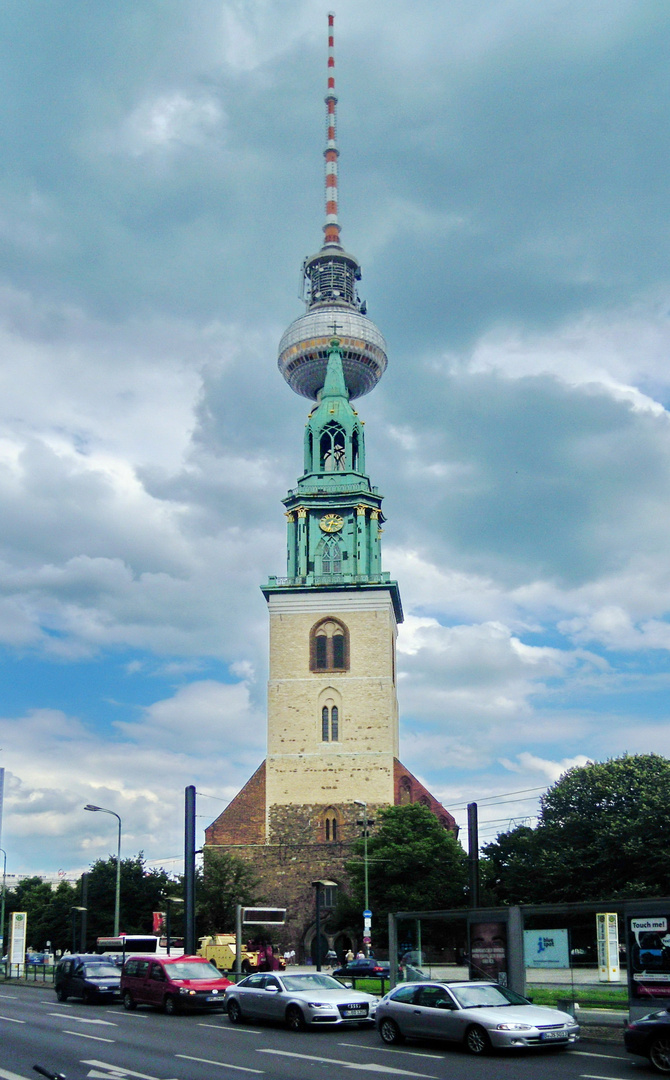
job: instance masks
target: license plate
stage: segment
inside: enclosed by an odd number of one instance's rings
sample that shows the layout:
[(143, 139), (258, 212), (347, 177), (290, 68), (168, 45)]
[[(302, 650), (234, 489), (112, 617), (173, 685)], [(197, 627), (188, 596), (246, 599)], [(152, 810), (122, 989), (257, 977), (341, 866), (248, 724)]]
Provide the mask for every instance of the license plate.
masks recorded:
[(205, 999), (209, 1002), (219, 1002), (223, 1004), (223, 996), (217, 995), (210, 995)]
[(565, 1031), (546, 1031), (541, 1033), (540, 1038), (545, 1041), (554, 1040), (563, 1040), (567, 1039), (568, 1035)]
[(364, 1007), (351, 1007), (343, 1011), (343, 1015), (347, 1017), (352, 1016), (367, 1016), (367, 1009)]

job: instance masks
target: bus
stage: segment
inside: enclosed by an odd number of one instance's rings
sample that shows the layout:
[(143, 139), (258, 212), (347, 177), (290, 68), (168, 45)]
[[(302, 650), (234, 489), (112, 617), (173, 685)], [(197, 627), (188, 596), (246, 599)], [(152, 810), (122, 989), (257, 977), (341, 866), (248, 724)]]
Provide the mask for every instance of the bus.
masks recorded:
[(117, 963), (123, 963), (128, 955), (153, 955), (164, 956), (172, 954), (179, 955), (184, 951), (184, 939), (171, 935), (169, 948), (166, 936), (127, 934), (122, 934), (118, 936), (101, 936), (96, 939), (96, 953), (113, 956)]

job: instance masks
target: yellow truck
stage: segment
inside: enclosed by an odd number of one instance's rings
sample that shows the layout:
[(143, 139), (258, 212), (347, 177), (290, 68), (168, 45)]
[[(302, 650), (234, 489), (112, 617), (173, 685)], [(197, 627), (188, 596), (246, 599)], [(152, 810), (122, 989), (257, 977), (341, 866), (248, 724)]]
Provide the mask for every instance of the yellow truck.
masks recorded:
[[(220, 971), (231, 971), (235, 969), (236, 949), (236, 939), (234, 934), (217, 934), (206, 936), (199, 939), (200, 945), (196, 954), (211, 961)], [(242, 947), (241, 964), (242, 973), (248, 974), (258, 971), (283, 969), (284, 965), (282, 960), (274, 956), (272, 946), (260, 941), (251, 941)]]

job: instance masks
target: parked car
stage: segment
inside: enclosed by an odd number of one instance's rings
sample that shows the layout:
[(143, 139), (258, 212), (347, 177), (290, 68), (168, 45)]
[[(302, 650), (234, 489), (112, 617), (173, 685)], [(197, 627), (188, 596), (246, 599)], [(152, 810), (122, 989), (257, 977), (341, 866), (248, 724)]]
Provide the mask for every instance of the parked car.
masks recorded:
[(624, 1039), (625, 1047), (628, 1052), (648, 1058), (653, 1068), (660, 1073), (670, 1074), (670, 1009), (664, 1009), (651, 1013), (629, 1024), (624, 1031)]
[(355, 977), (360, 978), (367, 977), (384, 978), (389, 979), (390, 975), (390, 970), (388, 962), (381, 962), (373, 958), (366, 958), (364, 959), (355, 959), (342, 967), (338, 968), (332, 972), (333, 976), (340, 977)]
[(199, 1008), (210, 1009), (224, 1009), (224, 992), (232, 984), (206, 958), (186, 955), (157, 957), (133, 956), (125, 961), (121, 975), (121, 993), (124, 1007), (128, 1010), (134, 1010), (138, 1004), (151, 1005), (162, 1009), (170, 1015), (186, 1010)]
[(261, 973), (251, 975), (226, 991), (226, 1009), (231, 1023), (239, 1023), (247, 1019), (284, 1021), (293, 1032), (303, 1030), (306, 1026), (354, 1024), (366, 1025), (374, 1021), (377, 999), (372, 995), (346, 988), (330, 975), (316, 972), (307, 974)]
[(430, 1038), (461, 1043), (471, 1054), (482, 1055), (493, 1049), (551, 1046), (566, 1046), (578, 1041), (579, 1027), (572, 1016), (549, 1007), (535, 1006), (522, 996), (499, 984), (486, 982), (425, 982), (400, 985), (383, 997), (377, 1006), (376, 1023), (382, 1040), (388, 1044), (398, 1043), (407, 1037)]
[(86, 1004), (120, 997), (120, 972), (106, 957), (95, 954), (75, 954), (65, 956), (57, 963), (54, 980), (54, 987), (58, 1001), (64, 1002), (70, 997), (82, 998)]

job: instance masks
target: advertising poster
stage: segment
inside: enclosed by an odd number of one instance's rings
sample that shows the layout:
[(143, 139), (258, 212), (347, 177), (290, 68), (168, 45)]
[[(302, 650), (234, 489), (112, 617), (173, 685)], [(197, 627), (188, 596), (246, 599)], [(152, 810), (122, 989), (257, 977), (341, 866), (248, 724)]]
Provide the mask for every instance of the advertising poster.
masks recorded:
[(13, 912), (11, 915), (10, 926), (10, 937), (9, 960), (9, 964), (21, 964), (25, 963), (26, 942), (27, 916), (25, 912)]
[(618, 913), (597, 913), (596, 918), (599, 976), (599, 982), (612, 982), (619, 981), (620, 977), (618, 930)]
[(668, 916), (638, 917), (628, 917), (627, 936), (629, 983), (630, 1000), (642, 1001), (653, 999), (670, 999), (670, 934), (668, 930), (670, 923), (670, 913)]
[(474, 922), (469, 925), (469, 938), (470, 980), (491, 980), (507, 986), (507, 926), (505, 922)]
[(524, 930), (524, 950), (525, 966), (529, 968), (541, 968), (564, 969), (569, 968), (569, 954), (568, 931), (564, 928), (544, 930)]

